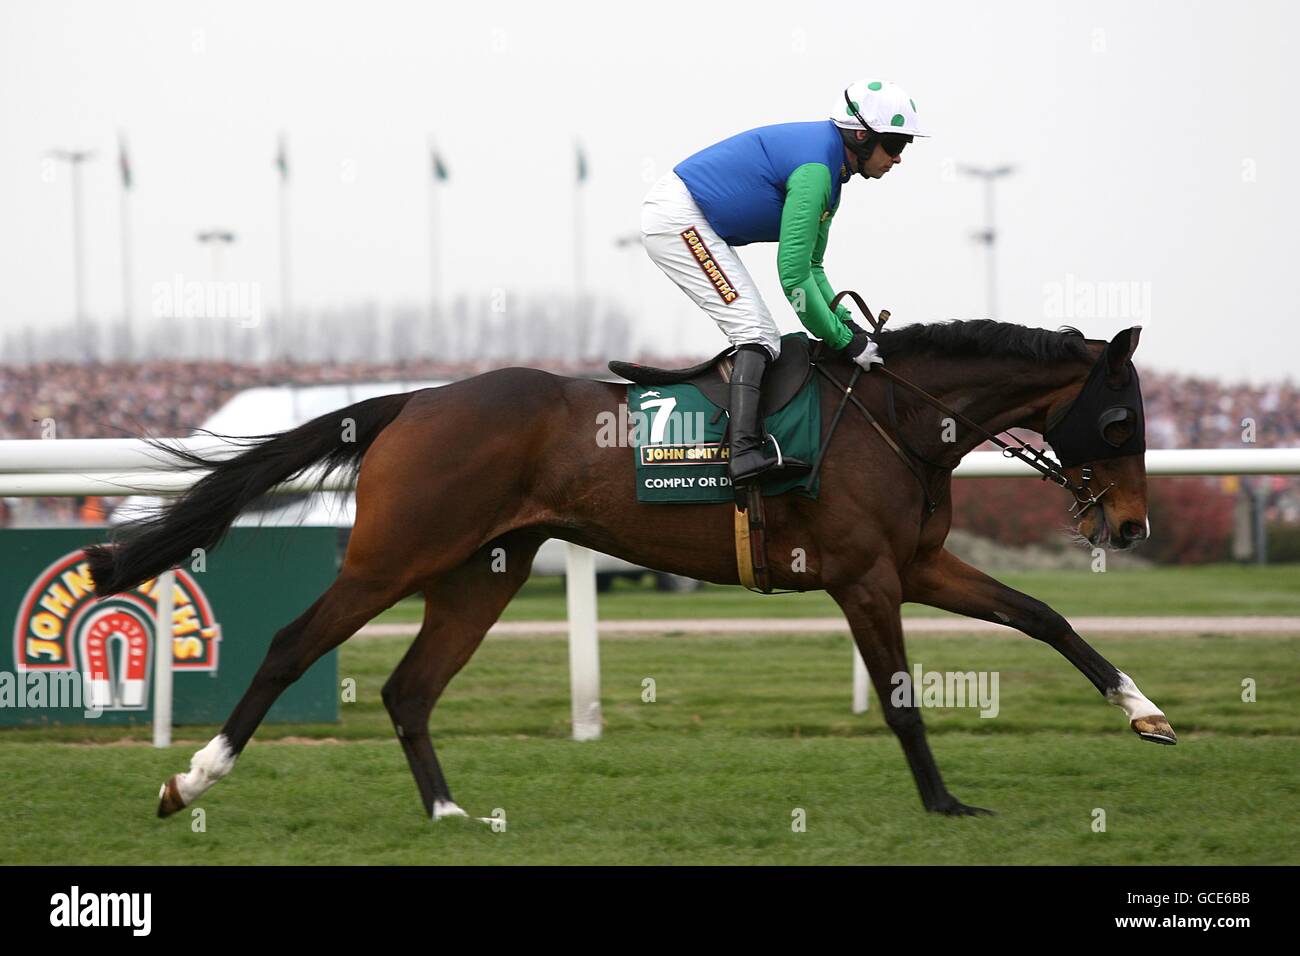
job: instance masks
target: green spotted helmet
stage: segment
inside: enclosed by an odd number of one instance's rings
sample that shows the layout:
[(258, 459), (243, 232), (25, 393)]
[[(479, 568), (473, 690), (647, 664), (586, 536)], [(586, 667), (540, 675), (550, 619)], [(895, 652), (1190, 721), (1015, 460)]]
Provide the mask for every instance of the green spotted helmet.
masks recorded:
[(891, 81), (876, 79), (864, 79), (851, 84), (837, 98), (830, 117), (840, 129), (854, 131), (864, 128), (879, 135), (888, 133), (919, 137), (929, 136), (920, 129), (915, 103), (901, 87)]

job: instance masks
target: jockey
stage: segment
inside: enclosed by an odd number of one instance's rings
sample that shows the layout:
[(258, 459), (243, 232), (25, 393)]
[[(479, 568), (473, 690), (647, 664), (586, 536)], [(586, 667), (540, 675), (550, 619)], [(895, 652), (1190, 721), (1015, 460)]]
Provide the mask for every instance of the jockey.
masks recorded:
[(780, 332), (734, 247), (756, 242), (778, 242), (778, 271), (784, 292), (806, 330), (866, 370), (883, 361), (868, 333), (855, 323), (846, 307), (828, 308), (835, 294), (822, 268), (830, 225), (839, 204), (841, 187), (857, 172), (867, 179), (879, 179), (901, 161), (902, 148), (921, 132), (914, 103), (900, 87), (886, 80), (858, 81), (837, 95), (828, 120), (779, 124), (742, 132), (690, 156), (664, 175), (645, 198), (642, 211), (642, 241), (653, 261), (716, 322), (735, 348), (730, 386), (730, 474), (733, 485), (748, 481), (776, 466), (807, 469), (808, 464), (784, 457), (763, 437), (759, 411), (761, 381), (768, 364), (780, 355)]

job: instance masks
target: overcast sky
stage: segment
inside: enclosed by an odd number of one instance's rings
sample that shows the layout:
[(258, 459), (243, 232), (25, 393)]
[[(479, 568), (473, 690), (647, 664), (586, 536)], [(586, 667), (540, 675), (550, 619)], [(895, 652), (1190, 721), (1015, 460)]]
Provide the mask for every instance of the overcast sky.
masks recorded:
[[(1142, 323), (1139, 365), (1237, 379), (1280, 378), (1295, 371), (1300, 335), (1296, 285), (1297, 131), (1294, 3), (999, 2), (658, 4), (136, 2), (1, 3), (0, 18), (0, 329), (65, 321), (73, 314), (70, 191), (62, 167), (51, 181), (44, 153), (55, 146), (97, 149), (85, 173), (89, 312), (100, 320), (121, 313), (116, 130), (126, 130), (135, 174), (136, 301), (147, 309), (153, 283), (211, 277), (210, 258), (194, 239), (197, 229), (222, 225), (239, 233), (223, 277), (262, 284), (268, 301), (277, 296), (275, 137), (281, 127), (289, 133), (296, 300), (310, 307), (421, 302), (428, 288), (428, 138), (434, 135), (452, 175), (440, 193), (448, 295), (569, 291), (572, 282), (574, 141), (583, 142), (590, 170), (584, 197), (588, 287), (636, 310), (641, 338), (627, 348), (705, 355), (726, 345), (721, 333), (635, 246), (618, 250), (613, 240), (638, 229), (640, 202), (656, 178), (694, 150), (754, 125), (823, 118), (848, 81), (872, 75), (906, 87), (934, 138), (915, 142), (884, 181), (847, 184), (831, 236), (826, 269), (835, 286), (855, 288), (902, 323), (986, 315), (984, 250), (970, 238), (983, 221), (982, 187), (956, 171), (961, 164), (1014, 163), (1017, 172), (998, 187), (1000, 319), (1035, 326), (1077, 325), (1094, 338)], [(776, 282), (773, 244), (741, 250), (783, 330), (799, 327)]]

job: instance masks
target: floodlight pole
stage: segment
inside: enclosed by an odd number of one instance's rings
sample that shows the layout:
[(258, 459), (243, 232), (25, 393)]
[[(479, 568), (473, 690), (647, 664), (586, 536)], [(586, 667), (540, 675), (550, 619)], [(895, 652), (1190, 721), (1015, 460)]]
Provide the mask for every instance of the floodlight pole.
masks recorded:
[(996, 180), (1009, 175), (1014, 171), (1013, 167), (1004, 165), (999, 167), (985, 167), (963, 166), (959, 171), (982, 180), (984, 185), (985, 213), (985, 228), (971, 237), (984, 244), (986, 249), (986, 318), (997, 319), (997, 278), (995, 258), (995, 245), (996, 241), (994, 188)]
[(75, 322), (78, 341), (86, 343), (86, 325), (84, 279), (84, 258), (81, 165), (93, 157), (93, 151), (56, 149), (47, 153), (52, 157), (69, 163), (72, 192), (74, 280)]

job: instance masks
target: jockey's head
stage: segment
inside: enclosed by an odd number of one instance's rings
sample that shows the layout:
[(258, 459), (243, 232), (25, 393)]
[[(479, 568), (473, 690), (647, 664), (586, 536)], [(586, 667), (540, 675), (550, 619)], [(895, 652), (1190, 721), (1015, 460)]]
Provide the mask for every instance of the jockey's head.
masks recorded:
[(832, 109), (831, 118), (839, 129), (845, 145), (847, 162), (851, 170), (871, 179), (879, 179), (901, 160), (902, 149), (917, 136), (928, 136), (919, 128), (915, 105), (902, 88), (887, 80), (864, 79), (852, 84), (841, 93)]

